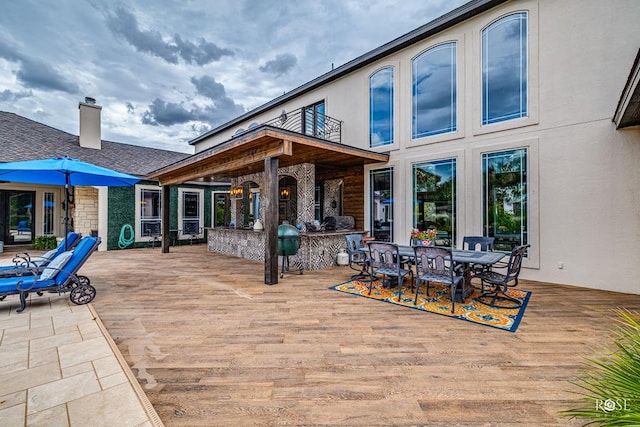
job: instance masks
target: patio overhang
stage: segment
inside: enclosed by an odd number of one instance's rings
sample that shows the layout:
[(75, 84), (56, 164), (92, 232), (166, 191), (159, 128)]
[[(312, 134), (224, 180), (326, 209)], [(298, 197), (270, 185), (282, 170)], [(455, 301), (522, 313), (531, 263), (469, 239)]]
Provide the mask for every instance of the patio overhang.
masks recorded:
[(640, 125), (640, 50), (639, 50), (618, 103), (613, 119), (617, 129)]
[[(388, 153), (378, 153), (324, 140), (266, 125), (262, 125), (231, 139), (178, 162), (151, 173), (147, 178), (159, 181), (162, 186), (162, 206), (169, 206), (169, 186), (190, 181), (224, 181), (232, 178), (259, 172), (264, 172), (263, 188), (261, 188), (261, 200), (264, 204), (265, 264), (265, 284), (278, 284), (278, 255), (277, 251), (278, 233), (278, 168), (305, 163), (314, 164), (319, 169), (339, 171), (372, 163), (388, 162), (389, 157)], [(169, 209), (162, 209), (162, 235), (169, 235)], [(169, 252), (169, 239), (163, 239), (162, 248), (163, 253)]]
[(337, 168), (343, 169), (361, 165), (388, 161), (389, 157), (388, 153), (378, 153), (320, 139), (269, 126), (263, 125), (185, 159), (152, 172), (147, 178), (159, 181), (161, 185), (172, 185), (192, 181), (225, 181), (240, 176), (265, 171), (265, 159), (278, 159), (280, 168), (303, 163), (311, 163), (318, 167)]

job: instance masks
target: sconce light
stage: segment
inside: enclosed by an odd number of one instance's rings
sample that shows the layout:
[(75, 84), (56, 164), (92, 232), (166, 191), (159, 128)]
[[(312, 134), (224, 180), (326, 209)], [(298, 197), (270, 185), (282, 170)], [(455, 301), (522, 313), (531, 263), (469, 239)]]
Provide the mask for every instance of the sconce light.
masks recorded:
[(235, 198), (241, 198), (243, 194), (243, 188), (241, 187), (235, 187), (230, 190), (230, 195)]
[(282, 188), (280, 192), (280, 199), (283, 200), (289, 200), (290, 198), (290, 190), (287, 188)]
[(334, 199), (331, 203), (331, 207), (332, 209), (336, 209), (337, 207), (337, 201), (335, 200)]
[(252, 201), (253, 197), (253, 192), (249, 192), (248, 197), (249, 201)]

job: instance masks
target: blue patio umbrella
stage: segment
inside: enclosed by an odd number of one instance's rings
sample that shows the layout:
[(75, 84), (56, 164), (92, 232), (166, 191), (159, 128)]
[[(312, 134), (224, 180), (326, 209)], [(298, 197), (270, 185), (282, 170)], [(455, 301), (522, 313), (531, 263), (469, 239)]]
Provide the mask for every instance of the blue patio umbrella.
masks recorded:
[(132, 186), (140, 180), (138, 177), (95, 165), (65, 156), (56, 158), (3, 163), (0, 163), (0, 181), (55, 185), (65, 186), (65, 237), (68, 233), (68, 214), (69, 186)]

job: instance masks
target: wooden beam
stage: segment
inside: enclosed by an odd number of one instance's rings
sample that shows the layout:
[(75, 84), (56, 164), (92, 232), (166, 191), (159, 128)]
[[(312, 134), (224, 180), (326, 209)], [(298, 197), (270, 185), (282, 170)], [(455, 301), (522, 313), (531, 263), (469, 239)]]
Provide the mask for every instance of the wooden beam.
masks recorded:
[(272, 157), (264, 159), (264, 167), (265, 171), (264, 176), (264, 196), (261, 192), (261, 198), (265, 203), (264, 213), (265, 215), (264, 221), (265, 245), (265, 284), (271, 285), (278, 283), (278, 255), (277, 251), (278, 235), (278, 174), (277, 176), (279, 162), (277, 157)]
[(220, 160), (208, 159), (192, 166), (184, 168), (185, 172), (175, 171), (164, 178), (160, 177), (160, 180), (163, 185), (172, 185), (220, 173), (227, 171), (246, 167), (251, 164), (263, 161), (267, 158), (283, 155), (291, 155), (292, 149), (290, 141), (284, 141), (280, 140), (275, 144), (263, 147), (254, 147), (248, 150), (239, 151), (235, 154)]
[(169, 253), (170, 235), (170, 226), (169, 222), (170, 214), (170, 186), (166, 185), (162, 186), (161, 193), (162, 219), (162, 228), (161, 232), (162, 238), (161, 242), (162, 246), (162, 253)]

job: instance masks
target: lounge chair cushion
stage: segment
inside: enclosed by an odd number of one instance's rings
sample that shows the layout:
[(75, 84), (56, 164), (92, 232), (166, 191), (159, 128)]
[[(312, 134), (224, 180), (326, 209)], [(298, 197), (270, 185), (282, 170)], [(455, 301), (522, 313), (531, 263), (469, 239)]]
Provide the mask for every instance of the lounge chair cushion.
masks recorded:
[(30, 262), (30, 267), (39, 267), (50, 262), (56, 255), (58, 253), (58, 249), (52, 249), (41, 256), (32, 260), (31, 264)]
[(48, 280), (53, 278), (67, 263), (74, 253), (70, 251), (66, 251), (59, 255), (52, 261), (48, 265), (44, 270), (41, 275), (40, 280)]

